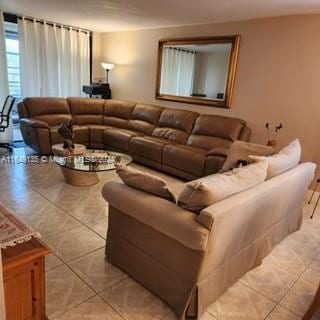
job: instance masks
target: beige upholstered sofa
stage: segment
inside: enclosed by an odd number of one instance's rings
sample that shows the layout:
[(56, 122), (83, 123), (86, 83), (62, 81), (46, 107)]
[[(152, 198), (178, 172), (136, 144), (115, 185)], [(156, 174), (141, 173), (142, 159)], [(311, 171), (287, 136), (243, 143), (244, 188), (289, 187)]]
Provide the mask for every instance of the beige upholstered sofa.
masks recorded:
[(213, 301), (219, 297), (223, 292), (249, 270), (259, 265), (272, 248), (290, 233), (300, 228), (302, 221), (302, 210), (304, 195), (314, 176), (315, 165), (311, 163), (303, 163), (286, 172), (249, 189), (218, 202), (204, 209), (197, 215), (181, 208), (174, 203), (132, 188), (117, 182), (110, 182), (105, 185), (102, 192), (109, 205), (109, 223), (106, 246), (106, 252), (108, 261), (122, 269), (135, 279), (162, 299), (170, 306), (179, 319), (190, 317), (199, 317)]

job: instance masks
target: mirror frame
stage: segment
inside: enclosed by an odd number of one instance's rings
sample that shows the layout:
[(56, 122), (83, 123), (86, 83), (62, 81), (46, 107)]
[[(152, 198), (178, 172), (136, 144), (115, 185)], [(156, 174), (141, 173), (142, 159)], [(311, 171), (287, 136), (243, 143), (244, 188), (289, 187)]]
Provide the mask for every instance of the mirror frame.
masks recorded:
[[(240, 35), (231, 35), (229, 36), (213, 36), (205, 37), (183, 38), (177, 38), (160, 40), (158, 44), (157, 72), (156, 81), (156, 89), (155, 98), (159, 100), (164, 100), (177, 102), (194, 104), (208, 106), (212, 107), (229, 108), (231, 107), (231, 103), (234, 86), (238, 56), (239, 52), (240, 40)], [(226, 89), (225, 94), (224, 100), (210, 99), (203, 99), (195, 97), (186, 97), (171, 95), (164, 94), (160, 94), (161, 71), (163, 47), (166, 45), (170, 45), (207, 44), (213, 44), (217, 43), (232, 43), (229, 66)]]

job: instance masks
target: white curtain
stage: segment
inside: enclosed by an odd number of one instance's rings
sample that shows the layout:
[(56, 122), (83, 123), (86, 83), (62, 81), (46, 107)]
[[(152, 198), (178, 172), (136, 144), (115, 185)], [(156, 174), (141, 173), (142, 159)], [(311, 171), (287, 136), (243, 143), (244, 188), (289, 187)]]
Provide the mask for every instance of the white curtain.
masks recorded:
[(82, 96), (82, 85), (89, 84), (90, 79), (89, 42), (90, 35), (88, 31), (68, 29), (60, 25), (37, 22), (35, 19), (32, 21), (23, 18), (18, 20), (20, 53), (21, 83), (22, 97), (33, 96), (53, 96), (57, 97), (76, 96)]
[(163, 48), (162, 65), (161, 75), (160, 94), (166, 94), (182, 96), (189, 96), (192, 94), (193, 80), (195, 60), (195, 53), (190, 51), (183, 50), (177, 48), (165, 47)]
[[(5, 99), (9, 93), (8, 75), (7, 66), (6, 52), (5, 37), (5, 32), (3, 16), (3, 12), (1, 10), (0, 13), (0, 110), (2, 109)], [(10, 119), (9, 127), (3, 132), (0, 133), (0, 142), (9, 143), (11, 144), (13, 141), (13, 132), (12, 119)]]
[[(2, 102), (8, 94), (9, 90), (8, 83), (7, 69), (6, 56), (5, 44), (4, 29), (3, 12), (1, 11), (0, 11), (0, 101)], [(5, 319), (5, 306), (3, 286), (2, 262), (1, 257), (1, 247), (0, 250), (0, 319), (3, 320)]]

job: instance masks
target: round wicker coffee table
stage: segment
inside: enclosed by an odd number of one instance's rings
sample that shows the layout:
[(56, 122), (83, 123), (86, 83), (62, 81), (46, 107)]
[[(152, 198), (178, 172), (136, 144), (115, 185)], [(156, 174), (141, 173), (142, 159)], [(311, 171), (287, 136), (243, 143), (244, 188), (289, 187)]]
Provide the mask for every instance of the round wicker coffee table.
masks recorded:
[(78, 156), (73, 155), (71, 156), (56, 156), (54, 160), (56, 164), (60, 166), (62, 172), (65, 180), (68, 184), (76, 186), (88, 186), (96, 184), (99, 182), (97, 172), (107, 171), (115, 169), (116, 164), (122, 164), (126, 165), (132, 162), (132, 157), (126, 154), (121, 153), (112, 151), (100, 150), (87, 150), (86, 153)]

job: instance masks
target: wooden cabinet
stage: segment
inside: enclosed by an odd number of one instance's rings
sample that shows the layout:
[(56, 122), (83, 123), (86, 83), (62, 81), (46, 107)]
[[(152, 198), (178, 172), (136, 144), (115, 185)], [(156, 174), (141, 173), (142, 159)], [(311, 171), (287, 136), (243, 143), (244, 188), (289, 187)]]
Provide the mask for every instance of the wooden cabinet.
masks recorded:
[(30, 241), (2, 250), (4, 285), (6, 308), (6, 320), (43, 320), (47, 319), (45, 312), (45, 256), (51, 252), (39, 239), (33, 239)]

